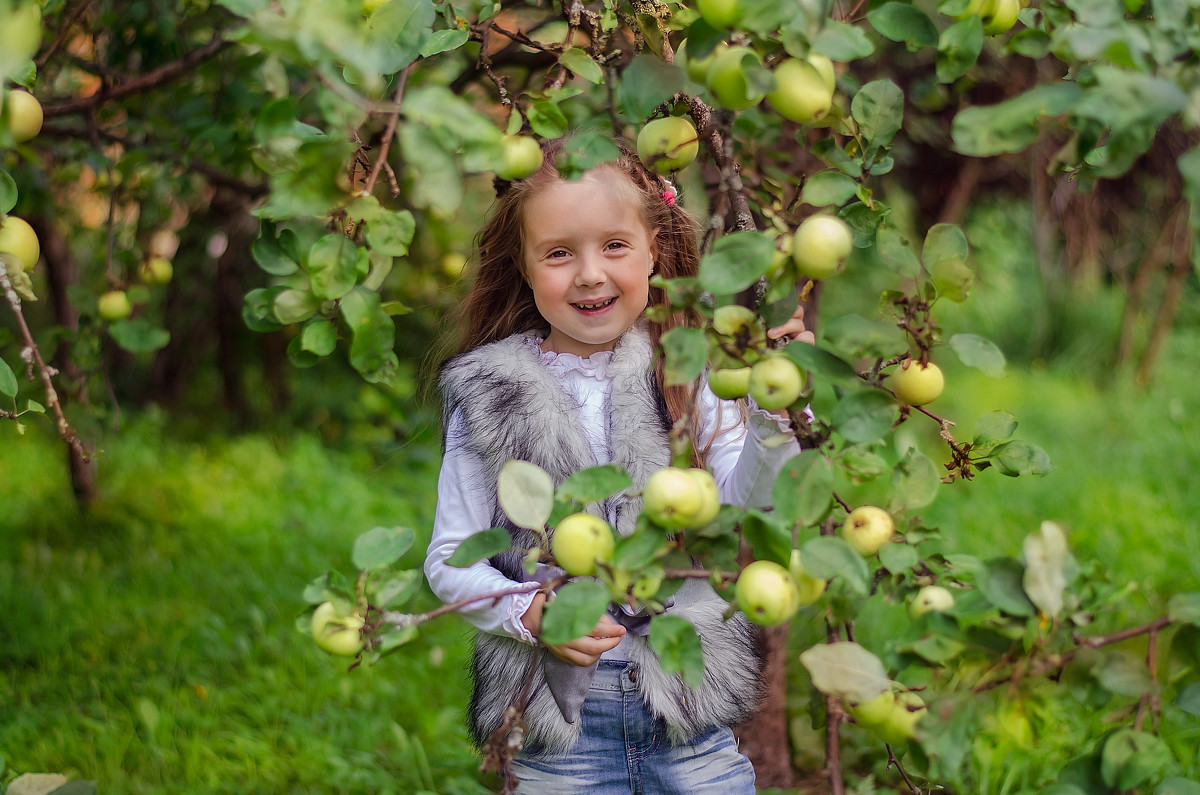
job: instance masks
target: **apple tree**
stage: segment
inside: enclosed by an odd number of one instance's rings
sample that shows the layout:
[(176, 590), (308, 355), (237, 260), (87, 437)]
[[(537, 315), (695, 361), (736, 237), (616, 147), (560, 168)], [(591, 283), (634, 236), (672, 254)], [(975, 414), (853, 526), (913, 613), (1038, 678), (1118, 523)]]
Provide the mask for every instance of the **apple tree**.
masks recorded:
[[(1077, 747), (1024, 776), (1039, 791), (1200, 791), (1181, 723), (1200, 714), (1200, 594), (1175, 595), (1165, 615), (1138, 627), (1089, 632), (1123, 591), (1071, 552), (1062, 528), (1043, 522), (1017, 551), (984, 560), (945, 551), (956, 529), (931, 527), (921, 516), (946, 485), (981, 477), (1037, 477), (1053, 468), (1043, 449), (1016, 434), (1017, 418), (997, 411), (967, 431), (934, 409), (945, 384), (938, 361), (1003, 374), (1005, 355), (980, 334), (945, 334), (937, 312), (971, 298), (975, 273), (963, 230), (899, 212), (917, 142), (966, 159), (1012, 154), (1062, 135), (1053, 169), (1090, 188), (1131, 172), (1165, 129), (1194, 129), (1195, 27), (1187, 3), (985, 0), (848, 4), (785, 0), (491, 2), (435, 0), (226, 0), (216, 3), (68, 5), (0, 2), (0, 76), (7, 96), (32, 87), (48, 123), (34, 139), (19, 100), (4, 106), (0, 179), (0, 283), (17, 325), (16, 345), (0, 350), (4, 418), (18, 420), (44, 403), (21, 392), (20, 375), (38, 379), (67, 444), (85, 447), (58, 407), (58, 384), (71, 383), (82, 404), (108, 340), (138, 356), (169, 344), (160, 294), (177, 241), (194, 232), (224, 296), (229, 294), (220, 262), (254, 262), (255, 282), (237, 296), (243, 324), (285, 343), (296, 368), (329, 368), (340, 361), (369, 384), (394, 380), (407, 358), (395, 326), (411, 306), (414, 250), (486, 200), (492, 174), (516, 179), (537, 167), (536, 139), (567, 138), (556, 167), (569, 178), (615, 156), (619, 139), (680, 187), (679, 198), (705, 222), (699, 276), (658, 283), (670, 310), (691, 310), (705, 322), (666, 334), (662, 352), (669, 384), (699, 384), (707, 377), (722, 396), (787, 411), (804, 451), (778, 477), (772, 512), (715, 505), (703, 475), (693, 471), (686, 421), (672, 434), (673, 476), (643, 490), (647, 509), (631, 537), (567, 521), (588, 504), (632, 487), (628, 475), (610, 466), (581, 471), (559, 484), (525, 461), (509, 463), (497, 490), (510, 519), (544, 538), (527, 556), (591, 576), (512, 586), (556, 590), (543, 635), (551, 642), (584, 633), (613, 600), (657, 610), (685, 578), (703, 577), (766, 630), (776, 701), (746, 732), (764, 784), (791, 784), (783, 706), (787, 621), (802, 610), (821, 617), (825, 635), (800, 654), (807, 712), (825, 740), (824, 778), (841, 793), (847, 764), (875, 770), (885, 791), (983, 790), (1010, 756), (1028, 751), (1039, 734), (1073, 731)], [(411, 528), (373, 528), (354, 543), (355, 578), (332, 572), (309, 584), (301, 626), (327, 650), (371, 662), (403, 649), (422, 623), (467, 605), (405, 613), (421, 575), (394, 565), (416, 538)], [(76, 357), (49, 363), (25, 317), (39, 290), (38, 256), (56, 276), (44, 287), (69, 307), (56, 318)], [(669, 612), (652, 621), (651, 642), (668, 668), (690, 682), (702, 674), (696, 633)], [(1200, 169), (1191, 147), (1170, 163), (1182, 189), (1177, 238), (1191, 252)], [(770, 345), (763, 330), (790, 317), (802, 301), (818, 341)], [(463, 544), (452, 563), (464, 566), (507, 548), (508, 533), (492, 528)], [(1019, 93), (986, 103), (973, 91), (998, 67), (1027, 75)], [(503, 772), (519, 737), (520, 703), (485, 753), (485, 763)], [(67, 209), (79, 214), (77, 232), (33, 223), (40, 256), (14, 220), (35, 210), (43, 219)], [(1058, 695), (1113, 714), (1113, 722), (1072, 723)], [(913, 425), (935, 430), (939, 451), (896, 442)], [(104, 252), (72, 275), (73, 248)], [(549, 530), (562, 524), (576, 543), (555, 549)]]

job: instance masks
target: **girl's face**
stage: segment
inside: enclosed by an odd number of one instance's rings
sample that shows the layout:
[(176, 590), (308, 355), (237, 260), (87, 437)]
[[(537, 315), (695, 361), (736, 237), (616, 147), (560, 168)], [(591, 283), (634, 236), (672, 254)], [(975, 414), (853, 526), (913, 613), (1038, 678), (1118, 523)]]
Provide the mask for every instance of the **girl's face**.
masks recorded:
[(551, 329), (542, 349), (586, 357), (597, 351), (612, 350), (617, 339), (637, 320), (647, 306), (650, 276), (655, 258), (654, 231), (647, 229), (639, 210), (636, 187), (620, 182), (628, 179), (611, 169), (598, 169), (575, 181), (558, 179), (537, 190), (525, 203), (523, 229), (523, 262), (537, 308)]

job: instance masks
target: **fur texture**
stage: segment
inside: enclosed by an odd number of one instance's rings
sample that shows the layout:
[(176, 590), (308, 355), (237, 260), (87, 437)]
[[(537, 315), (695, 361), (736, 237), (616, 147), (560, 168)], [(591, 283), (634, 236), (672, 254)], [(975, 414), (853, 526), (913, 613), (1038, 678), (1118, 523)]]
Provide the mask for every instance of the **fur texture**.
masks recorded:
[[(576, 419), (577, 408), (531, 349), (524, 335), (516, 335), (459, 355), (446, 363), (440, 377), (445, 419), (460, 411), (466, 431), (465, 443), (486, 462), (485, 484), (495, 484), (500, 468), (510, 459), (530, 461), (546, 470), (557, 485), (574, 472), (596, 463)], [(646, 638), (636, 638), (630, 655), (640, 667), (639, 687), (649, 711), (665, 720), (671, 741), (681, 744), (711, 726), (736, 722), (747, 716), (761, 699), (763, 659), (756, 631), (740, 614), (724, 622), (726, 602), (704, 581), (688, 581), (678, 594), (673, 612), (692, 621), (698, 631), (705, 657), (705, 681), (693, 691), (676, 676), (664, 674)], [(634, 490), (640, 490), (652, 473), (668, 465), (670, 420), (654, 380), (649, 337), (641, 327), (621, 337), (608, 370), (613, 382), (608, 415), (612, 460), (631, 475)], [(469, 719), (473, 737), (480, 746), (499, 725), (505, 709), (515, 701), (537, 656), (544, 652), (507, 636), (478, 633), (472, 668), (473, 690)], [(524, 717), (528, 730), (526, 748), (545, 753), (568, 752), (578, 735), (580, 723), (568, 724), (562, 717), (538, 665)], [(509, 522), (497, 503), (493, 510), (494, 525), (506, 527), (513, 537), (513, 549), (492, 559), (493, 565), (512, 580), (523, 581), (522, 552), (538, 543), (534, 534)], [(632, 533), (642, 506), (640, 498), (619, 494), (611, 498), (619, 533)], [(606, 506), (591, 505), (588, 510), (603, 517)]]

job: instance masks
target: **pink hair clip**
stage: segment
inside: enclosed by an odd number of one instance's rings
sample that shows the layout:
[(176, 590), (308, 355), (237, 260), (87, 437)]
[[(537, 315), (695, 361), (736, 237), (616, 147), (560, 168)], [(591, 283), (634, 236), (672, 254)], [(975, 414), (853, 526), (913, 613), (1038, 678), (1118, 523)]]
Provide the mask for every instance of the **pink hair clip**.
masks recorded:
[(676, 192), (669, 188), (660, 194), (662, 199), (670, 206), (674, 206), (676, 198)]

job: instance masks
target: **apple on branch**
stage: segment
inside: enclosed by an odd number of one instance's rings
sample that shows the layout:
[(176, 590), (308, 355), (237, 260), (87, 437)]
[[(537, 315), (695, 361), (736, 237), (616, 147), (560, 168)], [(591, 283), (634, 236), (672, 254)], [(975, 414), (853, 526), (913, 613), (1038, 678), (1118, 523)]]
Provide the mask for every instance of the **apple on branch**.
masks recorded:
[(551, 551), (557, 563), (571, 576), (589, 576), (596, 574), (597, 562), (610, 563), (615, 544), (612, 528), (604, 520), (591, 514), (581, 512), (567, 516), (559, 522), (551, 539)]
[(650, 519), (662, 527), (669, 529), (693, 529), (705, 526), (715, 519), (720, 509), (719, 493), (713, 476), (705, 470), (694, 468), (666, 467), (654, 473), (647, 481), (642, 494), (644, 510)]
[(697, 0), (697, 10), (708, 25), (717, 30), (725, 30), (733, 28), (741, 21), (742, 12), (738, 0)]
[(843, 535), (848, 543), (864, 557), (874, 556), (884, 544), (890, 541), (894, 533), (894, 521), (887, 511), (874, 506), (866, 505), (855, 508), (848, 516), (842, 528)]
[(5, 125), (14, 141), (18, 143), (26, 142), (35, 138), (42, 128), (44, 116), (41, 104), (31, 93), (21, 90), (10, 90), (5, 94), (3, 113)]
[(796, 230), (792, 244), (793, 260), (801, 274), (815, 280), (825, 279), (837, 274), (853, 248), (853, 236), (847, 224), (838, 217), (826, 213), (806, 218)]
[(107, 321), (112, 322), (123, 320), (129, 317), (132, 312), (132, 305), (125, 290), (111, 290), (99, 296), (97, 305), (100, 317)]
[(334, 602), (326, 601), (317, 607), (311, 617), (311, 634), (319, 648), (331, 654), (348, 657), (356, 656), (364, 646), (361, 631), (365, 623), (363, 617), (355, 613), (347, 615), (340, 612)]
[(911, 359), (904, 361), (899, 370), (892, 374), (889, 384), (897, 399), (912, 406), (921, 406), (936, 400), (941, 394), (944, 388), (944, 376), (939, 367), (931, 362), (923, 366)]
[(501, 138), (502, 158), (502, 163), (496, 171), (496, 175), (506, 180), (523, 179), (537, 172), (543, 162), (544, 155), (536, 139), (530, 136), (522, 135), (506, 135)]
[(747, 76), (747, 61), (752, 68), (756, 62), (761, 69), (762, 58), (757, 52), (747, 46), (731, 46), (717, 54), (710, 65), (705, 77), (705, 84), (719, 105), (730, 110), (742, 110), (754, 106), (763, 98), (764, 94), (753, 88)]
[(794, 58), (786, 58), (774, 69), (779, 88), (767, 94), (767, 100), (776, 111), (785, 118), (803, 124), (808, 124), (825, 116), (831, 110), (833, 99), (833, 87), (822, 73), (810, 62)]
[(771, 411), (787, 408), (797, 401), (803, 392), (806, 380), (805, 372), (784, 354), (776, 353), (763, 358), (752, 366), (749, 381), (749, 392), (759, 407)]
[(707, 378), (709, 387), (713, 394), (722, 399), (734, 399), (746, 396), (749, 392), (750, 380), (752, 369), (748, 367), (736, 367), (734, 368), (718, 368), (710, 370)]
[(649, 121), (637, 135), (636, 147), (639, 158), (647, 168), (657, 173), (668, 173), (680, 170), (693, 162), (699, 152), (699, 142), (696, 129), (689, 120), (674, 115)]
[(30, 225), (22, 219), (11, 215), (0, 219), (0, 258), (8, 269), (19, 271), (30, 271), (36, 264), (40, 256), (40, 244), (36, 234)]
[(790, 556), (789, 571), (796, 587), (799, 607), (806, 607), (816, 602), (825, 592), (827, 585), (827, 581), (813, 576), (807, 572), (803, 565), (800, 549), (793, 549)]
[(909, 604), (908, 609), (910, 617), (915, 619), (931, 612), (944, 612), (954, 607), (955, 601), (953, 594), (943, 586), (935, 585), (928, 585), (919, 589)]
[(746, 566), (740, 573), (735, 588), (735, 602), (751, 622), (764, 626), (773, 626), (784, 623), (792, 617), (800, 607), (797, 587), (788, 569), (772, 561), (758, 560)]

